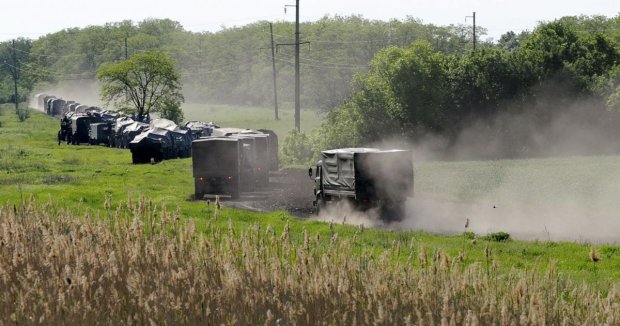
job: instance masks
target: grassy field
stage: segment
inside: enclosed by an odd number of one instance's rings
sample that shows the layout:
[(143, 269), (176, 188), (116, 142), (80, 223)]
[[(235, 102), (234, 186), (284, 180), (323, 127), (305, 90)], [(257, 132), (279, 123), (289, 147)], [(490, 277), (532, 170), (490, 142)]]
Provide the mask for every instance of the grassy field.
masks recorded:
[[(210, 104), (184, 104), (182, 108), (185, 116), (185, 120), (192, 120), (211, 121), (223, 127), (232, 127), (256, 129), (267, 129), (274, 130), (280, 139), (281, 142), (291, 130), (294, 129), (294, 111), (292, 107), (279, 107), (279, 120), (275, 120), (274, 108), (269, 107), (237, 107), (224, 105)], [(302, 109), (300, 122), (301, 130), (306, 132), (318, 128), (322, 121), (322, 116), (315, 110)]]
[[(0, 203), (6, 210), (28, 204), (32, 200), (57, 212), (67, 211), (73, 216), (107, 217), (113, 212), (131, 220), (137, 207), (175, 212), (182, 224), (191, 220), (198, 232), (207, 235), (231, 229), (236, 234), (241, 234), (252, 228), (269, 228), (279, 235), (289, 228), (292, 244), (301, 245), (304, 241), (304, 233), (328, 241), (335, 236), (349, 245), (349, 255), (371, 261), (390, 251), (389, 264), (405, 264), (413, 253), (417, 256), (423, 249), (430, 257), (445, 255), (449, 260), (458, 259), (463, 266), (495, 266), (500, 282), (509, 279), (511, 271), (545, 274), (551, 265), (556, 278), (584, 282), (605, 293), (620, 282), (620, 249), (618, 245), (550, 241), (544, 238), (532, 242), (521, 241), (495, 242), (479, 238), (475, 241), (459, 234), (464, 231), (465, 216), (461, 214), (449, 222), (456, 231), (453, 236), (444, 236), (418, 231), (392, 231), (296, 219), (283, 212), (259, 213), (233, 209), (214, 210), (213, 203), (192, 202), (193, 184), (190, 159), (169, 160), (155, 165), (132, 165), (129, 151), (95, 146), (57, 145), (55, 138), (59, 121), (34, 111), (28, 120), (20, 124), (11, 108), (0, 112)], [(593, 201), (607, 208), (615, 207), (612, 199), (618, 194), (617, 171), (620, 161), (619, 157), (596, 157), (540, 160), (483, 162), (423, 162), (416, 166), (416, 197), (431, 197), (453, 203), (471, 203), (491, 199), (500, 209), (510, 200), (527, 203), (531, 200), (556, 202)], [(474, 229), (480, 219), (471, 215), (472, 225), (468, 230), (484, 235), (484, 229)], [(595, 263), (590, 259), (593, 247), (600, 260)], [(425, 224), (414, 224), (424, 216), (417, 216), (411, 227), (415, 229)], [(432, 215), (434, 207), (422, 212)], [(239, 125), (231, 119), (231, 125)]]

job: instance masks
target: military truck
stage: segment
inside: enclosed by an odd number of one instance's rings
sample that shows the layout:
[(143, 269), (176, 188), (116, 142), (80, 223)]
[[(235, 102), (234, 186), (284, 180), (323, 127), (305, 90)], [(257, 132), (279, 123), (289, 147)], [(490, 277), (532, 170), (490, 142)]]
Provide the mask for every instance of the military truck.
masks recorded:
[[(413, 195), (413, 180), (414, 182), (412, 155), (409, 150), (383, 150), (372, 148), (346, 148), (329, 150), (321, 152), (321, 159), (317, 163), (314, 175), (315, 185), (314, 191), (315, 199), (314, 203), (318, 212), (332, 202), (343, 200), (349, 201), (356, 209), (365, 210), (373, 208), (378, 208), (382, 219), (390, 221), (402, 220), (404, 213), (404, 207), (406, 199)], [(309, 177), (313, 176), (312, 168), (309, 168)]]
[(112, 147), (122, 148), (123, 138), (123, 132), (124, 128), (134, 123), (133, 119), (125, 116), (121, 116), (113, 122), (109, 143), (109, 146)]
[(74, 145), (78, 145), (82, 143), (90, 143), (90, 124), (92, 123), (101, 122), (100, 119), (90, 115), (77, 113), (71, 116), (71, 137), (70, 142)]
[(207, 123), (202, 121), (187, 121), (184, 125), (185, 128), (191, 130), (192, 136), (195, 139), (203, 137), (211, 136), (214, 129), (217, 126), (211, 122)]
[(96, 123), (91, 123), (89, 126), (89, 143), (92, 145), (97, 145), (102, 144), (109, 145), (109, 138), (111, 130), (111, 122), (98, 122)]
[(61, 99), (53, 99), (50, 103), (50, 109), (48, 114), (59, 117), (63, 116), (66, 112), (63, 111), (66, 101)]
[(177, 158), (186, 158), (191, 157), (191, 145), (193, 138), (191, 130), (187, 129), (180, 129), (178, 128), (174, 130), (170, 130), (170, 134), (173, 144), (173, 149), (171, 152), (170, 158), (174, 159)]
[(244, 139), (247, 139), (247, 143), (251, 143), (254, 148), (252, 151), (253, 159), (254, 181), (256, 186), (260, 187), (268, 185), (269, 181), (269, 174), (271, 161), (269, 143), (270, 135), (257, 132), (252, 133), (248, 133), (234, 134), (229, 137)]
[(195, 182), (195, 199), (202, 199), (205, 194), (222, 194), (229, 195), (233, 198), (238, 198), (241, 191), (250, 191), (253, 187), (253, 182), (249, 181), (254, 179), (253, 174), (253, 163), (252, 146), (247, 139), (228, 137), (210, 137), (197, 139), (192, 142), (192, 153), (193, 175)]
[(274, 131), (265, 129), (259, 129), (258, 131), (265, 134), (269, 134), (269, 152), (270, 162), (269, 171), (277, 171), (279, 168), (279, 159), (278, 155), (279, 149), (278, 138)]

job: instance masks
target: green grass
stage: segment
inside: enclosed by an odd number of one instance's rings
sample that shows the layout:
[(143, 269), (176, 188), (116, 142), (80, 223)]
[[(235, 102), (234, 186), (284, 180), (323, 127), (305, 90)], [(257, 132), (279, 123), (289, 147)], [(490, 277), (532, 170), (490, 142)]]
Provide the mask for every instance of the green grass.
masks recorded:
[[(96, 216), (103, 208), (107, 196), (113, 206), (122, 210), (143, 198), (169, 210), (179, 209), (183, 218), (195, 220), (199, 230), (205, 230), (205, 224), (216, 214), (213, 205), (189, 200), (194, 190), (190, 159), (169, 160), (155, 165), (131, 165), (130, 151), (96, 146), (57, 145), (55, 136), (60, 123), (55, 119), (35, 112), (21, 124), (12, 110), (4, 109), (0, 115), (0, 205), (16, 206), (32, 197), (40, 203), (50, 201), (79, 215)], [(225, 230), (231, 220), (234, 228), (242, 230), (260, 223), (264, 227), (271, 225), (279, 234), (289, 222), (292, 233), (297, 235), (294, 241), (303, 241), (299, 235), (304, 228), (311, 236), (332, 237), (336, 232), (339, 238), (350, 242), (356, 253), (380, 253), (387, 248), (410, 247), (418, 250), (423, 247), (431, 253), (441, 251), (455, 258), (465, 250), (465, 263), (486, 265), (495, 259), (502, 270), (537, 267), (543, 272), (550, 263), (556, 264), (559, 273), (578, 281), (585, 281), (605, 289), (609, 284), (620, 282), (620, 247), (615, 245), (596, 245), (602, 260), (595, 264), (589, 260), (590, 244), (582, 243), (540, 241), (536, 242), (512, 241), (498, 243), (479, 240), (476, 245), (461, 235), (443, 236), (420, 232), (402, 232), (368, 229), (345, 225), (332, 225), (316, 221), (295, 219), (285, 212), (256, 213), (235, 209), (225, 209), (220, 211), (213, 227)], [(443, 196), (452, 200), (473, 201), (505, 187), (509, 189), (499, 192), (506, 200), (512, 197), (540, 197), (554, 201), (564, 201), (575, 197), (588, 199), (599, 191), (596, 184), (610, 180), (614, 183), (604, 190), (616, 195), (618, 188), (616, 167), (620, 165), (620, 157), (599, 157), (517, 161), (475, 162), (425, 162), (417, 165), (416, 193)], [(231, 120), (210, 119), (207, 115), (202, 118), (241, 127), (244, 123)], [(393, 261), (407, 262), (405, 254), (394, 253)], [(573, 184), (575, 175), (580, 175), (585, 179), (580, 186)], [(492, 251), (488, 260), (485, 255), (485, 245)], [(256, 128), (273, 126), (247, 125)], [(198, 118), (188, 114), (188, 118)]]
[[(185, 120), (192, 120), (211, 121), (223, 127), (231, 127), (257, 129), (267, 129), (274, 130), (281, 142), (290, 131), (294, 129), (294, 109), (291, 107), (279, 107), (279, 120), (275, 120), (274, 108), (270, 107), (239, 107), (226, 105), (208, 104), (184, 104), (182, 108), (185, 116)], [(302, 109), (300, 122), (301, 130), (307, 132), (315, 129), (320, 126), (323, 117), (316, 110)]]

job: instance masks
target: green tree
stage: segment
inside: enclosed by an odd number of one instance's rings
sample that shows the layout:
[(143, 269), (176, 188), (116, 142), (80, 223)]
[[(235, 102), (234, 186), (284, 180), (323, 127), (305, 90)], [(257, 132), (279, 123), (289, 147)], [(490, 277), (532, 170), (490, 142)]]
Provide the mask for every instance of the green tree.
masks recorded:
[(133, 110), (136, 114), (140, 121), (151, 112), (163, 112), (167, 118), (180, 116), (174, 111), (180, 111), (180, 105), (184, 100), (181, 90), (180, 75), (175, 69), (175, 63), (169, 56), (159, 51), (150, 51), (136, 54), (129, 58), (118, 63), (103, 64), (97, 71), (97, 77), (102, 84), (101, 97), (108, 105), (112, 104), (116, 107)]

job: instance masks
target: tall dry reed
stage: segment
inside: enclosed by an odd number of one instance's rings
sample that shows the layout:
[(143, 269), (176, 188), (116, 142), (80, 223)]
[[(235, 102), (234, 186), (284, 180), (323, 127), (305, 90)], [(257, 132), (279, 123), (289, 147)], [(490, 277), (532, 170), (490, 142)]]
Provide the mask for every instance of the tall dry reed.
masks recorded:
[[(171, 212), (142, 198), (137, 201), (130, 199), (114, 208), (108, 201), (103, 211), (76, 216), (52, 204), (37, 205), (31, 199), (21, 207), (0, 206), (0, 324), (137, 324), (334, 325), (437, 325), (511, 325), (528, 324), (583, 325), (620, 325), (620, 288), (610, 289), (605, 295), (584, 285), (576, 285), (561, 278), (552, 266), (545, 275), (535, 271), (515, 270), (507, 274), (499, 273), (495, 262), (488, 267), (475, 264), (466, 266), (458, 259), (436, 251), (430, 252), (421, 244), (402, 246), (398, 243), (381, 255), (355, 254), (349, 238), (311, 236), (304, 230), (294, 238), (295, 230), (288, 225), (278, 234), (272, 227), (256, 225), (240, 233), (231, 226), (224, 230), (208, 225), (207, 231), (198, 233), (192, 221), (182, 222), (179, 211)], [(391, 257), (401, 250), (411, 258), (406, 262), (397, 262)]]

